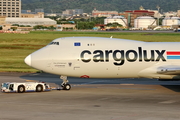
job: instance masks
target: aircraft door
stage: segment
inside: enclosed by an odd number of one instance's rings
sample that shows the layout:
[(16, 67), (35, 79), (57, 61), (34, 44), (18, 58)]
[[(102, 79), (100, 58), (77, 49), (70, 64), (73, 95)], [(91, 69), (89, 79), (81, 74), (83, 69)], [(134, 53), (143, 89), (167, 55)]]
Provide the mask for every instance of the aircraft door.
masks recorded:
[[(76, 52), (72, 53), (73, 60), (72, 63), (72, 69), (75, 70), (79, 70), (80, 68), (80, 56), (81, 55), (77, 54), (77, 52)], [(77, 49), (76, 47), (77, 51), (79, 51), (78, 47)], [(75, 51), (76, 51), (76, 50), (75, 49)]]
[(53, 63), (52, 57), (50, 53), (50, 51), (53, 49), (51, 47), (53, 46), (48, 46), (46, 55), (47, 55), (46, 59), (47, 57), (46, 63), (46, 67), (51, 70), (52, 70), (52, 61)]

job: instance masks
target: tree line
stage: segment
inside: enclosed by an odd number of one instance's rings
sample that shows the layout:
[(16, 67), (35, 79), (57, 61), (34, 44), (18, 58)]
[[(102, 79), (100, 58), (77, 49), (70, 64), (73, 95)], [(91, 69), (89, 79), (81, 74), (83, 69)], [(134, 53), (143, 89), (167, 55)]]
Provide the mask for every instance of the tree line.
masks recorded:
[(82, 9), (87, 13), (91, 13), (94, 8), (97, 8), (97, 10), (108, 10), (122, 12), (128, 10), (138, 10), (141, 5), (146, 9), (148, 9), (157, 10), (156, 6), (158, 5), (160, 6), (160, 10), (161, 12), (176, 11), (179, 9), (180, 9), (180, 0), (22, 0), (22, 9), (26, 10), (29, 9), (33, 11), (38, 8), (42, 8), (48, 13), (63, 13), (61, 12), (67, 9)]

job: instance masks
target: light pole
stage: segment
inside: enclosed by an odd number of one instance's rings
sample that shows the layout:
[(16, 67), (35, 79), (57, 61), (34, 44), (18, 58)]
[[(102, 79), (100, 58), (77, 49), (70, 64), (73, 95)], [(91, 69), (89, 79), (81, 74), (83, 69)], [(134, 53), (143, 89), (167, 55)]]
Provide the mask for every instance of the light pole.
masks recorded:
[(159, 11), (160, 7), (159, 6), (155, 7), (158, 9), (158, 16), (157, 14), (158, 20), (158, 27), (159, 25)]

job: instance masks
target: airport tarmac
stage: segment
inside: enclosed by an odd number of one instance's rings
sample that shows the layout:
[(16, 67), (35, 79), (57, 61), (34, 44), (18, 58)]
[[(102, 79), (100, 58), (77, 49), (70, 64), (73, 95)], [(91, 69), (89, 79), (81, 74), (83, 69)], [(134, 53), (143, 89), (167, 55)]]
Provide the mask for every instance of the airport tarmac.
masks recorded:
[[(92, 79), (68, 78), (73, 88), (69, 91), (55, 90), (48, 92), (43, 92), (39, 93), (35, 92), (23, 93), (0, 93), (0, 120), (44, 120), (48, 119), (53, 120), (180, 120), (180, 113), (179, 115), (180, 108), (180, 81), (158, 81), (155, 79)], [(47, 82), (60, 83), (59, 76), (41, 73), (27, 74), (29, 73), (0, 73), (0, 83), (5, 82), (24, 82), (27, 80), (43, 81)]]

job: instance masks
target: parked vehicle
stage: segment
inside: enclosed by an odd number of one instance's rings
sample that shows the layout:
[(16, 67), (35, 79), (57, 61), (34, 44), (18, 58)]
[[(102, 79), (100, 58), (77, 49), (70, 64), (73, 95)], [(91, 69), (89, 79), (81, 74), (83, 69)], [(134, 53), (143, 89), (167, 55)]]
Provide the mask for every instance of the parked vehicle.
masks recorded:
[(178, 29), (174, 29), (174, 32), (180, 32), (180, 28), (176, 28)]

